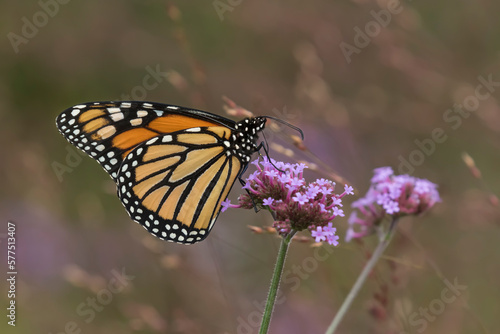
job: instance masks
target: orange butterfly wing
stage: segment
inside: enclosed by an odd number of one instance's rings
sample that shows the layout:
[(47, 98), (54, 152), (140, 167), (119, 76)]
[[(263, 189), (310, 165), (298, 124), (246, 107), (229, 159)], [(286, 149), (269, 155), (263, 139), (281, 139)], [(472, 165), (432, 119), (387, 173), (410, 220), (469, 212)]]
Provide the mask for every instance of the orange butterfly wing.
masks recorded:
[(78, 105), (66, 110), (57, 117), (56, 124), (60, 132), (70, 143), (79, 148), (94, 159), (116, 180), (117, 171), (125, 156), (136, 146), (154, 137), (164, 134), (199, 126), (214, 126), (224, 122), (229, 126), (234, 125), (234, 122), (213, 114), (193, 109), (189, 109), (177, 106), (154, 103), (130, 101), (132, 102), (96, 102)]

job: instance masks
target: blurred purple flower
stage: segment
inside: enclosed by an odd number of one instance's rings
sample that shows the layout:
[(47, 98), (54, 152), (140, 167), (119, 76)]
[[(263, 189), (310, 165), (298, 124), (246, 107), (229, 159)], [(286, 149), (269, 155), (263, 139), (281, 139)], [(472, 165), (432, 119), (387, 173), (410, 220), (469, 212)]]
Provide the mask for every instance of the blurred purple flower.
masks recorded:
[(293, 198), (294, 201), (300, 203), (298, 204), (302, 205), (306, 203), (309, 202), (309, 197), (305, 194), (300, 193), (296, 193), (296, 194)]
[(231, 204), (229, 199), (228, 198), (222, 202), (221, 205), (222, 206), (221, 211), (222, 212), (226, 211), (230, 206), (231, 208)]
[(326, 238), (323, 231), (321, 226), (319, 226), (315, 229), (312, 229), (311, 232), (312, 237), (316, 239), (315, 240), (316, 242), (320, 242), (326, 239)]
[(271, 197), (268, 198), (263, 200), (263, 205), (265, 206), (269, 206), (273, 204), (274, 201), (275, 200)]
[(336, 246), (339, 238), (336, 234), (336, 228), (333, 228), (333, 219), (337, 216), (344, 216), (342, 205), (342, 199), (345, 195), (352, 194), (352, 187), (346, 185), (343, 194), (334, 194), (335, 182), (323, 179), (307, 184), (303, 177), (303, 170), (308, 167), (303, 164), (292, 164), (274, 161), (270, 162), (265, 157), (262, 162), (258, 159), (253, 162), (257, 170), (247, 177), (244, 189), (248, 190), (249, 194), (241, 195), (238, 200), (239, 204), (235, 205), (223, 201), (223, 211), (229, 207), (236, 208), (254, 209), (254, 205), (271, 210), (276, 217), (273, 226), (281, 236), (286, 236), (291, 230), (300, 231), (308, 229), (316, 242), (324, 241)]
[[(374, 169), (374, 175), (371, 180), (371, 185), (365, 196), (352, 203), (352, 207), (358, 210), (352, 212), (348, 220), (349, 228), (346, 234), (346, 242), (356, 238), (361, 238), (367, 235), (374, 233), (376, 227), (384, 218), (386, 214), (395, 216), (412, 215), (416, 215), (421, 214), (430, 209), (436, 203), (441, 201), (439, 194), (437, 190), (437, 185), (425, 179), (420, 179), (407, 175), (395, 175), (391, 167), (383, 167)], [(357, 214), (361, 213), (362, 217)]]

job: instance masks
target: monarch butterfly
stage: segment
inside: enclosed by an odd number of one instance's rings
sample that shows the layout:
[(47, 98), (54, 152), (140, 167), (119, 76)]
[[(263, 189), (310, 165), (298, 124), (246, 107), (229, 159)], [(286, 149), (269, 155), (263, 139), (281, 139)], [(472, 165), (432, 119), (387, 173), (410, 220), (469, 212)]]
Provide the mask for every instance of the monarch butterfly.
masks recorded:
[(258, 133), (264, 129), (267, 118), (283, 121), (267, 116), (248, 118), (238, 122), (204, 111), (172, 105), (148, 102), (128, 101), (112, 102), (91, 102), (68, 108), (57, 117), (56, 124), (60, 132), (69, 142), (83, 151), (98, 162), (117, 184), (117, 193), (129, 216), (152, 234), (160, 239), (183, 244), (192, 244), (205, 239), (211, 230), (220, 211), (222, 202), (227, 196), (235, 181), (246, 168), (253, 153), (259, 150), (257, 143)]

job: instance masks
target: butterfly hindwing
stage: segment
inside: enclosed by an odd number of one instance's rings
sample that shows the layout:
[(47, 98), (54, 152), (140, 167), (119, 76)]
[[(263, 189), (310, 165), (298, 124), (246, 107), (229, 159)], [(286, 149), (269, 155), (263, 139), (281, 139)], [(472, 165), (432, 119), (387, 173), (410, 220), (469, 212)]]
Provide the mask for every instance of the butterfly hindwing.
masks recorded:
[(193, 243), (203, 240), (209, 233), (220, 211), (221, 203), (227, 196), (231, 188), (242, 169), (242, 165), (237, 158), (227, 153), (227, 140), (231, 134), (228, 129), (221, 127), (198, 127), (156, 137), (137, 147), (127, 155), (118, 173), (117, 179), (118, 195), (132, 219), (139, 223), (151, 233), (159, 238), (180, 243)]

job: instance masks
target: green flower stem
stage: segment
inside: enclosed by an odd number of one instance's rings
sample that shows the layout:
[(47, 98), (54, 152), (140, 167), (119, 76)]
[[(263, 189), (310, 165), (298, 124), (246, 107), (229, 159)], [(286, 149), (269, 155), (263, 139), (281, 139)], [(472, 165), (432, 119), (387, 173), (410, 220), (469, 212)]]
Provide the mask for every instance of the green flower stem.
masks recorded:
[(265, 308), (260, 329), (258, 334), (266, 334), (268, 331), (271, 319), (280, 282), (282, 274), (287, 252), (289, 244), (293, 237), (296, 232), (292, 230), (286, 237), (282, 239), (276, 262), (272, 279)]
[(335, 316), (332, 322), (327, 330), (325, 334), (333, 334), (338, 327), (352, 303), (355, 298), (361, 289), (366, 279), (385, 250), (389, 244), (393, 234), (393, 232), (397, 222), (397, 218), (393, 218), (393, 219), (388, 230), (380, 239), (379, 243), (377, 247), (373, 253), (370, 259), (366, 264), (357, 280)]

